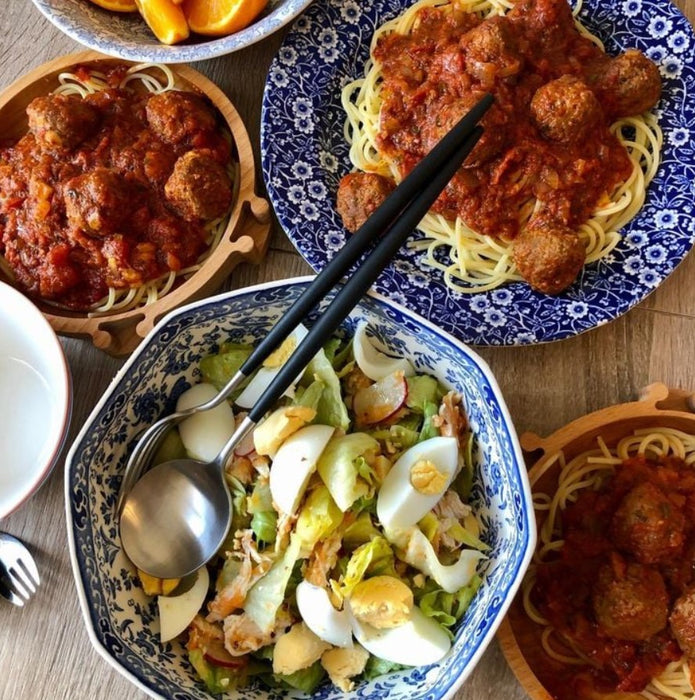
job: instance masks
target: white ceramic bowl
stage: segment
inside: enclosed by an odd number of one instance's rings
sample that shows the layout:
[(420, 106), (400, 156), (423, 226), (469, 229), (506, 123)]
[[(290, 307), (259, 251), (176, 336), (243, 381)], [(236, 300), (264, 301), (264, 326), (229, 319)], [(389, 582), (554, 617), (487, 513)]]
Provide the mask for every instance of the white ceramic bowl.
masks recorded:
[[(66, 469), (66, 502), (73, 566), (88, 631), (97, 650), (131, 680), (156, 698), (209, 698), (194, 676), (179, 642), (159, 644), (155, 603), (144, 595), (121, 548), (114, 510), (124, 464), (140, 430), (163, 414), (172, 411), (178, 395), (196, 381), (199, 359), (227, 340), (257, 343), (312, 280), (301, 278), (244, 289), (188, 305), (163, 319), (130, 358), (93, 412), (69, 452)], [(391, 700), (438, 700), (451, 697), (476, 664), (492, 638), (519, 585), (534, 548), (535, 526), (526, 470), (516, 434), (499, 389), (487, 365), (471, 350), (411, 312), (379, 296), (366, 296), (344, 324), (344, 330), (351, 333), (359, 320), (366, 320), (379, 339), (393, 352), (410, 357), (418, 368), (438, 377), (444, 384), (461, 392), (475, 438), (476, 475), (472, 500), (486, 530), (484, 538), (491, 547), (490, 557), (480, 568), (484, 582), (458, 628), (451, 653), (437, 665), (405, 670), (359, 686), (348, 695), (326, 685), (313, 695), (322, 700), (342, 698), (387, 698)], [(260, 700), (283, 697), (282, 693), (252, 686), (229, 697)], [(302, 697), (302, 693), (287, 693), (287, 697)]]
[(134, 61), (166, 63), (183, 63), (204, 60), (223, 55), (245, 48), (263, 39), (287, 24), (310, 4), (311, 0), (269, 0), (268, 6), (254, 22), (246, 28), (228, 36), (216, 37), (193, 35), (183, 43), (170, 46), (163, 44), (156, 39), (138, 13), (122, 13), (105, 10), (86, 0), (33, 0), (34, 4), (48, 20), (74, 40), (96, 51), (120, 58)]
[(2, 451), (2, 466), (0, 470), (0, 519), (14, 511), (36, 491), (53, 468), (67, 432), (71, 409), (71, 384), (69, 371), (62, 348), (54, 332), (39, 310), (25, 297), (10, 286), (0, 282), (0, 444)]

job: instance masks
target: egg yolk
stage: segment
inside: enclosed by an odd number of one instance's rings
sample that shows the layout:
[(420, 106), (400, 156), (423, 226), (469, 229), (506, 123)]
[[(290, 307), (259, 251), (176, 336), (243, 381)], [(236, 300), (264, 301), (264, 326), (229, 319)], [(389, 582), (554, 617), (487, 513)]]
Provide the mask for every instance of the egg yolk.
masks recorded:
[(442, 492), (446, 486), (448, 480), (446, 474), (438, 470), (437, 466), (431, 460), (425, 459), (420, 459), (411, 467), (410, 474), (410, 483), (418, 492), (424, 495), (434, 495)]
[(355, 587), (350, 598), (350, 605), (353, 615), (361, 621), (379, 629), (387, 629), (401, 626), (408, 621), (414, 604), (413, 593), (407, 585), (393, 576), (380, 575), (359, 582)]
[(295, 338), (290, 336), (272, 353), (266, 359), (263, 363), (263, 366), (267, 368), (278, 368), (283, 366), (295, 349), (297, 344)]

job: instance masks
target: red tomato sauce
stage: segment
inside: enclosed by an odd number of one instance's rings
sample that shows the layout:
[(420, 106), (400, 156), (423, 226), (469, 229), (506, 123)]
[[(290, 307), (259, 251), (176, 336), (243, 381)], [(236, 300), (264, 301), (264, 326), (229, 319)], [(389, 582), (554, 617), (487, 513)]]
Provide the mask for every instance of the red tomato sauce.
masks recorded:
[[(205, 221), (183, 219), (165, 196), (164, 188), (178, 158), (191, 149), (201, 149), (221, 164), (229, 163), (232, 151), (217, 126), (186, 124), (186, 136), (176, 143), (169, 142), (149, 125), (145, 110), (152, 93), (137, 89), (110, 87), (84, 99), (96, 111), (98, 126), (76, 147), (59, 151), (44, 148), (31, 131), (14, 144), (0, 148), (0, 251), (13, 271), (16, 285), (27, 294), (56, 302), (76, 310), (85, 310), (105, 296), (109, 287), (132, 288), (194, 263), (206, 247)], [(95, 193), (104, 212), (104, 226), (98, 231), (72, 224), (65, 203), (78, 196), (76, 179), (88, 173), (115, 174), (124, 191), (109, 190), (108, 182)], [(109, 85), (119, 85), (127, 67), (116, 66), (107, 76)], [(85, 68), (76, 71), (83, 79), (90, 76)], [(97, 210), (84, 216), (100, 215)], [(213, 115), (212, 107), (201, 101)]]
[[(561, 516), (564, 545), (556, 560), (539, 565), (536, 585), (532, 592), (532, 601), (559, 633), (593, 662), (591, 667), (566, 666), (566, 673), (552, 673), (543, 682), (557, 700), (574, 700), (585, 695), (581, 689), (587, 687), (604, 692), (639, 692), (671, 662), (680, 659), (683, 653), (674, 634), (673, 609), (680, 596), (690, 594), (695, 580), (695, 471), (678, 458), (667, 458), (654, 462), (639, 457), (625, 461), (599, 491), (583, 490), (574, 504), (570, 504)], [(640, 566), (642, 600), (608, 597), (598, 582), (608, 566), (619, 580), (630, 566)], [(660, 495), (658, 504), (643, 502), (626, 516), (626, 503), (637, 487), (651, 491), (653, 485)], [(639, 640), (616, 637), (611, 627), (607, 629), (605, 619), (623, 624), (628, 616), (637, 627)], [(668, 617), (657, 623), (653, 634), (639, 635), (650, 622), (651, 611), (659, 605), (662, 583), (666, 592), (665, 611)], [(631, 539), (625, 541), (624, 530), (629, 521)], [(655, 577), (658, 585), (646, 584), (647, 575)], [(645, 606), (641, 614), (633, 613), (641, 605)], [(685, 625), (693, 630), (695, 618)]]
[(624, 146), (610, 132), (607, 118), (582, 139), (559, 143), (543, 138), (530, 115), (530, 103), (538, 87), (564, 75), (579, 76), (590, 86), (610, 58), (588, 39), (577, 33), (566, 0), (523, 0), (503, 18), (505, 33), (519, 61), (499, 70), (500, 56), (490, 55), (482, 61), (471, 61), (471, 44), (465, 34), (485, 22), (476, 15), (455, 10), (449, 14), (438, 8), (421, 9), (414, 30), (408, 35), (388, 34), (378, 41), (374, 55), (383, 68), (381, 124), (377, 143), (379, 150), (396, 161), (403, 177), (433, 147), (427, 136), (428, 132), (443, 135), (442, 123), (450, 107), (466, 95), (493, 92), (496, 104), (483, 122), (488, 134), (498, 145), (497, 152), (484, 162), (460, 169), (433, 208), (450, 220), (459, 216), (475, 231), (497, 238), (513, 239), (519, 231), (520, 210), (532, 199), (540, 200), (542, 217), (575, 229), (590, 217), (599, 202), (629, 177), (633, 167)]

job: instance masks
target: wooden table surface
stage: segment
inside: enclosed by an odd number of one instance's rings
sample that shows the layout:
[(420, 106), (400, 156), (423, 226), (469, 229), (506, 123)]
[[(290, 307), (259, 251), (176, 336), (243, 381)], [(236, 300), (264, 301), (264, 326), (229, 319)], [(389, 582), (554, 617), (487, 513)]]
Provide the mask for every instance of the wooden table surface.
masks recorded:
[[(71, 427), (65, 450), (52, 475), (32, 500), (2, 522), (0, 528), (23, 539), (35, 553), (43, 582), (37, 594), (23, 610), (0, 599), (0, 699), (24, 700), (97, 698), (103, 700), (147, 697), (112, 668), (91, 647), (79, 607), (68, 551), (63, 486), (65, 452), (123, 361), (106, 356), (83, 340), (62, 339), (73, 377), (74, 401)], [(695, 257), (692, 253), (652, 296), (617, 321), (569, 340), (531, 347), (478, 349), (497, 377), (519, 434), (531, 430), (543, 436), (587, 412), (635, 398), (641, 387), (655, 381), (694, 391), (695, 387)], [(29, 0), (4, 0), (0, 16), (0, 89), (30, 69), (53, 58), (80, 50), (79, 46), (44, 19)], [(248, 128), (259, 167), (259, 127), (262, 91), (268, 66), (282, 40), (282, 31), (248, 49), (195, 66), (219, 85), (231, 98)], [(493, 642), (471, 676), (455, 697), (459, 700), (520, 700), (526, 697), (507, 666), (497, 644)], [(260, 266), (241, 265), (233, 274), (227, 286), (233, 288), (311, 272), (276, 223), (267, 256)], [(695, 0), (679, 0), (675, 3), (694, 21)]]

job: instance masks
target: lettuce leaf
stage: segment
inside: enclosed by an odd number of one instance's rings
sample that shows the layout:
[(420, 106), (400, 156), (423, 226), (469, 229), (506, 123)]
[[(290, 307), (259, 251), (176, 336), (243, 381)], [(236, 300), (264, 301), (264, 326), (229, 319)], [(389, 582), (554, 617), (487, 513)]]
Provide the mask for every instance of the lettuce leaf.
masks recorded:
[(482, 583), (481, 577), (475, 574), (468, 584), (462, 587), (453, 593), (448, 593), (438, 587), (434, 581), (429, 580), (424, 588), (416, 593), (416, 602), (424, 614), (434, 619), (445, 627), (450, 628), (461, 619)]
[(423, 441), (440, 435), (440, 433), (438, 428), (433, 424), (433, 418), (438, 414), (439, 406), (437, 403), (429, 402), (425, 402), (423, 409), (423, 424), (421, 430), (420, 429), (419, 441)]
[(369, 487), (359, 476), (359, 466), (355, 461), (370, 451), (379, 451), (379, 443), (372, 437), (365, 433), (359, 432), (344, 435), (334, 436), (329, 442), (320, 457), (317, 466), (317, 470), (339, 508), (344, 512), (359, 498), (366, 495), (369, 491)]
[(255, 583), (248, 593), (244, 605), (244, 610), (262, 631), (267, 633), (272, 630), (278, 610), (282, 604), (285, 596), (285, 591), (300, 553), (301, 541), (298, 537), (291, 537), (289, 546), (280, 558), (276, 560), (267, 573)]
[(435, 378), (428, 375), (415, 375), (406, 377), (408, 392), (406, 402), (407, 407), (414, 411), (423, 414), (425, 409), (425, 406), (432, 403), (437, 404), (441, 401), (442, 395), (438, 382)]
[(342, 521), (343, 513), (335, 503), (326, 486), (320, 485), (309, 493), (298, 515), (295, 527), (295, 532), (305, 548), (313, 549), (317, 542), (323, 539), (335, 530)]
[(231, 379), (251, 353), (252, 349), (250, 345), (228, 343), (221, 346), (220, 351), (216, 354), (202, 358), (200, 362), (200, 369), (204, 381), (212, 384), (219, 390)]
[(358, 517), (345, 530), (343, 537), (343, 546), (349, 550), (355, 549), (361, 545), (369, 542), (376, 537), (380, 536), (380, 532), (374, 525), (369, 512), (360, 512)]
[(307, 668), (299, 670), (291, 674), (274, 674), (274, 677), (281, 687), (287, 687), (299, 690), (309, 694), (313, 693), (326, 676), (326, 672), (321, 665), (320, 661), (317, 661)]
[(367, 576), (390, 575), (398, 578), (395, 568), (395, 559), (393, 551), (385, 538), (379, 536), (357, 548), (352, 554), (347, 564), (346, 571), (340, 582), (334, 588), (340, 597), (349, 597), (357, 584)]
[(333, 426), (347, 431), (350, 424), (347, 408), (342, 398), (340, 381), (331, 363), (322, 349), (311, 360), (305, 371), (304, 378), (310, 381), (321, 381), (324, 385), (317, 409), (316, 423)]

